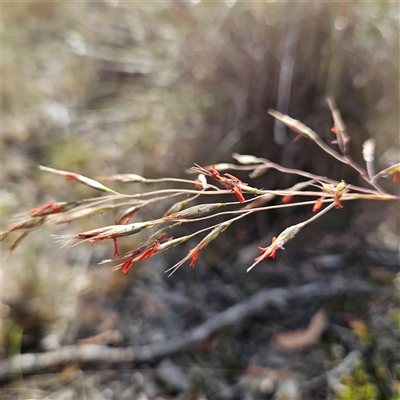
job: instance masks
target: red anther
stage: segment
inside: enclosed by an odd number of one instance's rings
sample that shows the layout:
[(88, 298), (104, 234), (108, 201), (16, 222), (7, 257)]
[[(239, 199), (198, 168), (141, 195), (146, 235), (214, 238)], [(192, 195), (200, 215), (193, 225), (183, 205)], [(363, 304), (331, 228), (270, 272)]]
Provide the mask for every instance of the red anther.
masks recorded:
[(221, 177), (218, 171), (216, 170), (215, 166), (212, 166), (212, 171), (211, 175), (214, 179), (219, 180), (220, 180)]
[(118, 247), (117, 238), (113, 238), (114, 246), (114, 256), (119, 256)]
[(264, 253), (259, 256), (260, 257), (255, 258), (255, 262), (258, 262), (270, 257), (274, 259), (276, 255), (277, 250), (279, 249), (279, 245), (273, 243), (276, 241), (276, 237), (274, 237), (273, 236), (271, 245), (265, 248), (259, 247), (259, 249)]
[(197, 190), (201, 190), (203, 189), (203, 185), (199, 179), (195, 179), (195, 187)]
[(126, 225), (127, 224), (130, 222), (134, 215), (134, 213), (132, 213), (132, 214), (126, 217), (124, 221)]
[(193, 269), (195, 265), (195, 263), (199, 255), (199, 252), (197, 252), (192, 256), (192, 260), (190, 264), (190, 265)]
[(284, 196), (282, 199), (282, 203), (286, 204), (290, 202), (291, 200), (292, 202), (293, 196), (294, 195), (286, 195), (288, 196)]
[(336, 204), (336, 209), (343, 208), (344, 208), (344, 207), (340, 201), (340, 197), (337, 195), (335, 195), (334, 198), (334, 200)]
[(240, 203), (244, 203), (245, 199), (242, 194), (242, 192), (240, 188), (240, 187), (235, 186), (231, 189), (234, 194), (235, 192), (235, 194), (238, 199)]
[(31, 216), (40, 216), (47, 215), (55, 213), (58, 213), (61, 209), (61, 207), (57, 204), (50, 202), (38, 208), (32, 208), (30, 212)]
[(121, 269), (124, 274), (127, 275), (132, 266), (133, 262), (133, 258), (130, 258), (122, 264)]
[(138, 260), (138, 262), (149, 259), (158, 249), (160, 246), (160, 244), (158, 240), (156, 240), (152, 245), (151, 247), (150, 247), (145, 251), (144, 252)]
[(79, 180), (78, 177), (78, 175), (73, 173), (69, 173), (65, 174), (66, 179), (69, 180)]
[(319, 198), (318, 198), (313, 207), (312, 211), (314, 212), (318, 211), (321, 207), (323, 203), (324, 199), (324, 196), (323, 196)]

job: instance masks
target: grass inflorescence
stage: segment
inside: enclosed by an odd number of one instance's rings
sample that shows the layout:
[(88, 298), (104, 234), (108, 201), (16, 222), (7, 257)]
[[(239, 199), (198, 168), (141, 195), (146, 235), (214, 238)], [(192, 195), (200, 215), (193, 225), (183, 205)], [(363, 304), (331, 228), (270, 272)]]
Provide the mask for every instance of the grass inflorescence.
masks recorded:
[[(260, 247), (261, 253), (247, 269), (249, 271), (267, 258), (275, 258), (279, 249), (283, 250), (285, 244), (296, 236), (304, 226), (314, 221), (333, 209), (342, 209), (347, 201), (358, 200), (369, 200), (399, 202), (400, 198), (384, 190), (378, 182), (381, 178), (391, 176), (393, 184), (399, 182), (400, 164), (390, 166), (379, 172), (374, 172), (375, 144), (372, 138), (366, 141), (361, 151), (366, 165), (365, 169), (359, 165), (349, 156), (350, 136), (333, 99), (328, 98), (327, 102), (332, 114), (334, 125), (331, 132), (337, 137), (333, 144), (338, 146), (338, 150), (324, 142), (319, 135), (303, 123), (274, 110), (268, 112), (298, 134), (294, 140), (302, 139), (311, 140), (331, 157), (355, 170), (368, 187), (363, 187), (300, 170), (287, 168), (263, 158), (250, 155), (232, 154), (238, 164), (227, 163), (204, 166), (195, 165), (187, 172), (198, 175), (195, 179), (178, 179), (174, 178), (150, 179), (134, 174), (116, 174), (92, 179), (77, 173), (40, 166), (41, 170), (57, 174), (104, 193), (102, 196), (66, 202), (50, 202), (32, 209), (18, 217), (0, 236), (3, 241), (16, 232), (17, 237), (9, 243), (8, 254), (16, 248), (28, 234), (46, 224), (64, 224), (82, 218), (115, 210), (119, 212), (114, 224), (60, 237), (61, 241), (72, 246), (107, 240), (113, 241), (114, 258), (102, 262), (118, 262), (114, 268), (127, 274), (134, 263), (142, 261), (173, 248), (198, 235), (206, 234), (190, 252), (166, 272), (172, 274), (191, 258), (190, 266), (194, 267), (200, 252), (235, 222), (251, 214), (279, 208), (306, 206), (310, 208), (311, 217), (278, 233), (267, 247)], [(284, 190), (275, 190), (254, 187), (233, 175), (235, 170), (248, 171), (250, 179), (260, 176), (269, 169), (275, 169), (285, 174), (294, 174), (306, 180)], [(172, 182), (185, 188), (151, 190), (135, 194), (125, 194), (105, 186), (100, 181), (135, 183), (143, 185)], [(174, 238), (173, 229), (180, 225), (223, 217), (228, 219), (184, 236)], [(156, 219), (131, 221), (143, 208), (176, 198), (175, 202)], [(132, 249), (120, 256), (118, 246), (118, 239), (145, 231), (149, 232), (146, 238)], [(217, 195), (226, 195), (229, 201), (223, 202), (206, 201)], [(267, 205), (274, 198), (281, 198), (281, 204)], [(204, 200), (198, 204), (192, 205), (197, 200)], [(306, 200), (293, 201), (302, 198)]]

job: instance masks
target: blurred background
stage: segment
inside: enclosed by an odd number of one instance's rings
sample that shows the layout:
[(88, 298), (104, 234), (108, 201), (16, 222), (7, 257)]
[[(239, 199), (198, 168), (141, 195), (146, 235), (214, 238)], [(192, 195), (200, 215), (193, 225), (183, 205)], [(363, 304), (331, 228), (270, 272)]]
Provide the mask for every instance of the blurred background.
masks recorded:
[[(224, 1), (211, 3), (194, 0), (187, 2), (42, 2), (4, 3), (2, 11), (2, 171), (1, 204), (2, 229), (6, 228), (12, 216), (51, 201), (73, 200), (96, 195), (91, 189), (38, 170), (38, 164), (91, 176), (130, 172), (151, 178), (188, 176), (183, 172), (195, 163), (202, 165), (232, 161), (233, 152), (268, 158), (276, 163), (364, 186), (353, 170), (331, 159), (307, 140), (292, 141), (296, 135), (277, 123), (267, 112), (270, 107), (304, 122), (330, 144), (333, 121), (324, 97), (334, 97), (350, 132), (352, 157), (362, 165), (361, 146), (367, 138), (376, 140), (376, 169), (381, 169), (399, 161), (399, 4), (395, 2), (246, 2)], [(170, 279), (163, 272), (186, 254), (192, 243), (131, 270), (127, 277), (98, 262), (112, 254), (108, 242), (60, 249), (52, 235), (69, 234), (113, 223), (113, 216), (98, 216), (68, 225), (36, 229), (2, 264), (2, 322), (1, 353), (3, 358), (14, 354), (52, 350), (112, 332), (104, 345), (123, 346), (163, 343), (265, 288), (286, 287), (343, 276), (362, 280), (391, 289), (398, 270), (399, 232), (399, 205), (349, 202), (342, 211), (331, 213), (303, 231), (274, 261), (260, 264), (252, 275), (244, 272), (258, 253), (257, 245), (264, 246), (285, 227), (308, 218), (311, 210), (295, 209), (256, 215), (235, 225), (203, 252), (193, 270), (186, 265)], [(400, 380), (399, 335), (400, 311), (393, 296), (376, 296), (299, 302), (287, 309), (251, 317), (245, 324), (225, 331), (200, 349), (134, 370), (128, 366), (86, 369), (77, 364), (34, 378), (24, 377), (1, 388), (3, 398), (94, 399), (244, 399), (271, 398), (393, 399)], [(342, 329), (363, 347), (363, 357), (336, 393), (327, 383), (305, 391), (300, 386), (322, 371), (331, 369), (353, 349), (345, 343)], [(278, 333), (311, 329), (317, 317), (323, 326), (310, 344), (289, 349), (275, 344)], [(274, 189), (292, 187), (297, 178), (270, 171), (252, 182), (246, 174), (236, 174), (254, 186)], [(138, 221), (158, 217), (171, 203), (135, 215)], [(376, 323), (376, 314), (383, 318), (388, 338), (384, 345), (376, 340), (383, 321)], [(135, 184), (114, 187), (129, 194), (141, 189)], [(381, 183), (392, 194), (400, 191), (388, 178)], [(125, 251), (133, 247), (128, 239), (122, 245)], [(190, 226), (181, 229), (184, 234), (191, 233)]]

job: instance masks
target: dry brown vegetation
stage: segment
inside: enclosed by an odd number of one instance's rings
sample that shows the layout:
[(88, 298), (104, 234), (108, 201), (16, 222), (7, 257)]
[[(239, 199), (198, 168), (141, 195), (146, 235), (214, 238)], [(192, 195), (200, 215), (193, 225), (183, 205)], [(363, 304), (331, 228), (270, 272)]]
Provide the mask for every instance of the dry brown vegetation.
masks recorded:
[[(3, 3), (2, 113), (2, 228), (6, 230), (11, 216), (49, 202), (71, 201), (95, 195), (92, 190), (38, 170), (38, 164), (94, 177), (128, 172), (152, 178), (187, 178), (183, 171), (194, 164), (232, 163), (231, 153), (251, 154), (293, 168), (363, 186), (359, 174), (318, 150), (311, 140), (292, 141), (296, 134), (276, 123), (267, 111), (272, 107), (307, 124), (328, 143), (332, 140), (332, 115), (325, 101), (327, 95), (334, 97), (351, 136), (350, 155), (363, 166), (361, 146), (369, 137), (376, 141), (375, 164), (377, 171), (399, 162), (399, 4), (387, 2), (305, 3), (124, 3), (116, 2), (56, 3)], [(111, 254), (109, 242), (60, 249), (51, 234), (74, 234), (114, 223), (114, 215), (95, 216), (72, 224), (35, 230), (10, 256), (2, 260), (2, 358), (17, 354), (62, 350), (64, 361), (49, 353), (24, 375), (5, 376), (16, 380), (1, 387), (3, 398), (95, 399), (128, 398), (232, 399), (291, 398), (374, 399), (395, 398), (399, 383), (399, 308), (392, 294), (398, 269), (399, 219), (398, 204), (371, 202), (346, 202), (344, 210), (335, 210), (303, 230), (274, 261), (264, 262), (247, 275), (245, 271), (272, 236), (310, 216), (310, 210), (301, 208), (253, 214), (210, 244), (197, 261), (195, 270), (184, 265), (171, 279), (163, 273), (194, 248), (193, 242), (134, 267), (128, 277), (97, 263)], [(280, 190), (298, 184), (297, 177), (271, 170), (251, 182), (256, 187)], [(139, 222), (156, 218), (175, 201), (143, 209), (136, 217)], [(111, 187), (125, 193), (144, 189), (138, 185), (119, 184)], [(383, 189), (398, 196), (398, 186), (383, 178)], [(129, 238), (118, 243), (122, 254), (133, 247)], [(247, 173), (238, 171), (237, 176), (247, 183)], [(181, 236), (194, 232), (181, 226)], [(146, 190), (161, 187), (150, 183)], [(119, 348), (129, 348), (123, 357)]]

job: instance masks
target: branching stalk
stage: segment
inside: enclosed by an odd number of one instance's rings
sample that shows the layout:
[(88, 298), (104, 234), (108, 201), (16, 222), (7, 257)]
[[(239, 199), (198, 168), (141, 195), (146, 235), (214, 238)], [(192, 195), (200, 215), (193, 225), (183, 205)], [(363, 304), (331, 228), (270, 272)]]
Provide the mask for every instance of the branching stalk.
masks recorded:
[[(50, 202), (32, 209), (18, 216), (0, 235), (1, 241), (8, 240), (9, 236), (17, 235), (9, 244), (7, 254), (11, 253), (30, 232), (46, 224), (64, 224), (92, 215), (118, 211), (114, 224), (62, 237), (61, 241), (74, 246), (87, 242), (94, 243), (105, 240), (112, 241), (114, 248), (114, 258), (102, 262), (121, 262), (113, 268), (127, 274), (133, 265), (184, 243), (198, 235), (207, 233), (179, 262), (167, 270), (171, 275), (191, 258), (190, 266), (194, 267), (197, 258), (204, 249), (235, 222), (254, 213), (290, 207), (308, 206), (313, 216), (285, 229), (265, 248), (260, 247), (261, 253), (247, 270), (249, 271), (267, 258), (274, 258), (279, 250), (299, 233), (303, 227), (313, 222), (334, 208), (340, 210), (347, 201), (364, 200), (400, 202), (400, 197), (384, 191), (377, 181), (381, 178), (390, 176), (394, 185), (400, 180), (400, 164), (392, 165), (377, 173), (374, 166), (375, 142), (371, 139), (365, 142), (362, 151), (366, 166), (366, 170), (349, 157), (350, 137), (341, 115), (333, 99), (327, 98), (334, 123), (332, 131), (336, 133), (340, 154), (324, 142), (317, 133), (301, 122), (273, 110), (268, 111), (274, 117), (302, 136), (312, 141), (330, 156), (354, 169), (370, 187), (367, 188), (296, 169), (285, 167), (262, 158), (234, 153), (233, 157), (239, 164), (223, 163), (203, 167), (196, 164), (187, 172), (199, 174), (195, 180), (172, 178), (149, 179), (135, 174), (120, 174), (101, 176), (96, 180), (76, 173), (40, 166), (41, 170), (63, 176), (67, 180), (83, 184), (94, 190), (103, 192), (103, 196), (64, 202)], [(248, 170), (250, 179), (260, 176), (270, 169), (274, 169), (284, 174), (292, 174), (308, 179), (286, 189), (257, 188), (250, 185), (229, 172)], [(108, 181), (117, 185), (131, 183), (142, 184), (163, 184), (163, 188), (137, 193), (123, 193), (102, 184), (99, 180)], [(218, 217), (229, 217), (224, 221), (211, 225), (185, 236), (175, 237), (171, 236), (179, 225), (205, 221)], [(144, 240), (120, 257), (118, 249), (118, 238), (144, 234)], [(164, 209), (153, 220), (142, 219), (142, 209), (156, 203), (160, 206), (154, 210)], [(172, 182), (182, 187), (165, 187)], [(268, 204), (273, 200), (282, 202), (279, 204)], [(228, 196), (226, 201), (221, 201), (221, 196)], [(308, 190), (311, 185), (317, 190)], [(324, 204), (328, 205), (321, 210)]]

